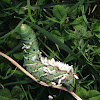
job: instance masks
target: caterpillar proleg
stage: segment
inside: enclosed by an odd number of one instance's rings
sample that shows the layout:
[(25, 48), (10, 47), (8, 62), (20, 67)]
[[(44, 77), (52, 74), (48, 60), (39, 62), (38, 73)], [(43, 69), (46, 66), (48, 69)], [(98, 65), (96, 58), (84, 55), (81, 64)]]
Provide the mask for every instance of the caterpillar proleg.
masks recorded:
[(68, 64), (64, 64), (64, 63), (59, 61), (55, 61), (55, 59), (54, 58), (50, 59), (47, 59), (47, 57), (42, 57), (41, 52), (40, 53), (37, 41), (35, 34), (35, 33), (30, 26), (26, 25), (27, 24), (22, 24), (20, 28), (20, 34), (23, 41), (23, 46), (22, 48), (24, 52), (24, 66), (26, 66), (27, 71), (32, 74), (35, 78), (48, 84), (54, 84), (52, 85), (62, 86), (62, 85), (66, 86), (69, 90), (73, 90), (74, 80), (74, 78), (78, 79), (78, 77), (74, 72), (73, 66), (71, 65), (70, 67)]

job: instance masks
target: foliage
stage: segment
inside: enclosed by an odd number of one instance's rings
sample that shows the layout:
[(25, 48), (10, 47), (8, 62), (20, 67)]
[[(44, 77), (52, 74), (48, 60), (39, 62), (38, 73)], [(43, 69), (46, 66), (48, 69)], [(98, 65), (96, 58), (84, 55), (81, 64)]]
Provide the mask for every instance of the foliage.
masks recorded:
[(10, 93), (9, 89), (5, 88), (4, 89), (0, 89), (0, 99), (3, 100), (22, 100), (24, 98), (25, 94), (24, 94), (22, 89), (18, 86), (14, 86), (12, 90), (11, 91)]
[(84, 88), (80, 87), (78, 87), (76, 91), (76, 95), (77, 94), (82, 98), (84, 99), (82, 100), (99, 100), (100, 98), (100, 92), (99, 92), (95, 90), (90, 90), (86, 91)]
[[(99, 86), (100, 82), (100, 60), (99, 62), (100, 56), (100, 20), (99, 13), (97, 13), (99, 8), (99, 4), (98, 1), (88, 0), (68, 0), (70, 1), (62, 0), (37, 0), (39, 1), (33, 0), (35, 1), (27, 0), (28, 1), (22, 0), (1, 0), (0, 3), (0, 10), (1, 8), (0, 17), (0, 51), (10, 56), (20, 64), (23, 66), (23, 53), (21, 48), (22, 46), (22, 42), (18, 33), (17, 32), (19, 31), (19, 27), (22, 23), (26, 23), (31, 26), (34, 30), (38, 39), (40, 49), (43, 53), (43, 55), (48, 57), (49, 58), (54, 58), (70, 65), (73, 65), (76, 73), (77, 73), (80, 79), (76, 81), (76, 86), (75, 90), (78, 95), (85, 100), (99, 100), (100, 96), (100, 92), (99, 94), (100, 88)], [(2, 57), (0, 56), (0, 92), (0, 98), (6, 98), (1, 100), (7, 100), (11, 99), (16, 100), (39, 100), (42, 98), (43, 100), (47, 100), (48, 99), (48, 95), (52, 95), (53, 96), (55, 100), (59, 100), (63, 99), (70, 98), (70, 100), (74, 100), (74, 98), (69, 94), (63, 91), (61, 91), (54, 89), (44, 87), (34, 82), (30, 79), (18, 69), (13, 66), (12, 64)], [(17, 88), (18, 90), (15, 89)]]

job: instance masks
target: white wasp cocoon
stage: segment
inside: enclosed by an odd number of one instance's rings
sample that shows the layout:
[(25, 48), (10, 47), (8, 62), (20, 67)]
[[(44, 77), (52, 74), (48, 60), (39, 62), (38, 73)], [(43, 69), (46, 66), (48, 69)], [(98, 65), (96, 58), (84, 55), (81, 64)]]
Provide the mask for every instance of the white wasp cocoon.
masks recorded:
[(53, 99), (53, 96), (49, 95), (48, 98), (51, 100)]
[(56, 83), (55, 82), (51, 82), (52, 85), (56, 85)]
[(30, 45), (28, 46), (25, 44), (24, 43), (22, 49), (30, 49), (32, 47)]
[(60, 70), (62, 71), (66, 71), (68, 73), (72, 72), (73, 74), (73, 65), (69, 66), (68, 64), (65, 64), (59, 61), (59, 62), (54, 60), (54, 58), (50, 59), (52, 60), (48, 59), (46, 58), (48, 57), (43, 58), (42, 56), (40, 59), (42, 63), (42, 64), (46, 65), (50, 65), (56, 67)]
[(32, 59), (32, 61), (35, 61), (36, 60), (36, 56), (33, 56)]
[(48, 67), (43, 67), (44, 72), (52, 74), (55, 70), (51, 71)]
[(31, 42), (28, 44), (32, 45), (32, 42)]
[(62, 86), (61, 81), (65, 79), (69, 74), (65, 73), (67, 74), (60, 75), (56, 77), (55, 78), (55, 79), (59, 79), (58, 82), (57, 86)]
[(77, 80), (78, 79), (80, 78), (78, 76), (74, 74), (74, 76)]

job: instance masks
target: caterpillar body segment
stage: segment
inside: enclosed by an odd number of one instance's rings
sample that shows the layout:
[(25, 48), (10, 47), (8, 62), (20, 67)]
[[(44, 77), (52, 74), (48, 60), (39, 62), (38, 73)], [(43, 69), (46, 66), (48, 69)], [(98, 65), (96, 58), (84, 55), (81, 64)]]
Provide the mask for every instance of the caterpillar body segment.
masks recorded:
[(74, 73), (74, 70), (72, 65), (70, 66), (67, 64), (61, 63), (63, 62), (55, 61), (54, 58), (50, 59), (45, 58), (41, 56), (41, 51), (40, 53), (38, 45), (34, 31), (30, 28), (31, 27), (25, 24), (22, 24), (20, 28), (20, 32), (21, 32), (20, 34), (23, 41), (23, 46), (22, 48), (24, 52), (24, 66), (26, 66), (27, 71), (31, 73), (33, 76), (41, 81), (46, 82), (44, 83), (51, 84), (60, 86), (62, 85), (66, 86), (69, 90), (73, 90), (73, 87), (71, 87), (75, 84), (74, 82), (74, 78), (77, 78), (78, 79)]
[(38, 44), (36, 40), (36, 38), (34, 32), (30, 27), (25, 24), (22, 24), (20, 28), (20, 32), (22, 32), (20, 34), (23, 41), (23, 47), (22, 48), (24, 52), (24, 64), (26, 67), (26, 64), (33, 64), (34, 61), (38, 59), (39, 59), (37, 52), (38, 52), (39, 48), (38, 49)]

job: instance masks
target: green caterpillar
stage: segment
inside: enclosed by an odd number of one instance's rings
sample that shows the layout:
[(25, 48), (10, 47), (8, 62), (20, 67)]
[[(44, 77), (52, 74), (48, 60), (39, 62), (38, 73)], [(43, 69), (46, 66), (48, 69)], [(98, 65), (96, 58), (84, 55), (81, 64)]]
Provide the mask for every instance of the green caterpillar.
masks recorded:
[(74, 78), (78, 79), (77, 75), (75, 75), (72, 64), (70, 67), (68, 64), (61, 63), (63, 62), (55, 61), (54, 58), (50, 59), (45, 58), (41, 56), (41, 51), (40, 53), (38, 45), (34, 31), (30, 28), (31, 27), (25, 24), (22, 24), (20, 28), (20, 34), (23, 41), (23, 46), (22, 48), (24, 52), (24, 66), (26, 66), (27, 71), (33, 75), (36, 79), (44, 82), (48, 84), (51, 84), (61, 86), (61, 85), (66, 86), (69, 90), (73, 90), (74, 80)]

